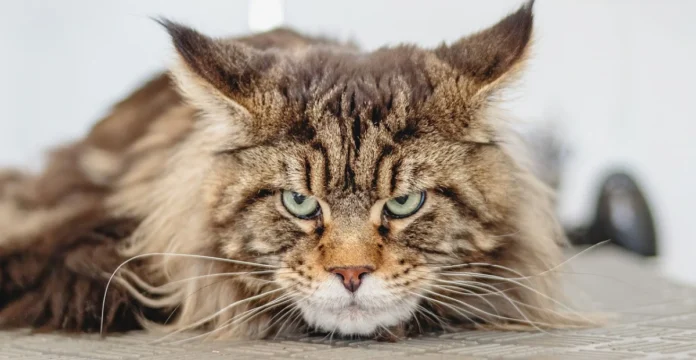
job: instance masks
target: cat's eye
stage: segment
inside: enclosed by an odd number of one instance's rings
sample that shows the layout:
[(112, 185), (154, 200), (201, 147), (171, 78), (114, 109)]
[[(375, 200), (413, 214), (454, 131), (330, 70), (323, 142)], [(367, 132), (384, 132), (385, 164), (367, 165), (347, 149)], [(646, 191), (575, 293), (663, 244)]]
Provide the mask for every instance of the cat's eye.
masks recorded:
[(296, 192), (286, 190), (282, 192), (281, 198), (284, 206), (292, 215), (302, 219), (310, 219), (320, 215), (320, 207), (318, 201), (313, 197), (300, 194)]
[(415, 214), (423, 205), (425, 198), (425, 191), (419, 192), (397, 197), (390, 199), (385, 204), (384, 210), (387, 215), (393, 218), (404, 218)]

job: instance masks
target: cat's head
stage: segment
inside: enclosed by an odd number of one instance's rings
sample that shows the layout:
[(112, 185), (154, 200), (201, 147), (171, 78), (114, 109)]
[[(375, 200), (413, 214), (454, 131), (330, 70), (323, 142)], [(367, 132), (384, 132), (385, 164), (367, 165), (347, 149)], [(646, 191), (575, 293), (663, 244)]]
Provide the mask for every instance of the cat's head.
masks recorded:
[[(532, 31), (533, 13), (530, 2), (488, 29), (431, 50), (410, 46), (389, 47), (366, 53), (326, 44), (293, 49), (265, 49), (229, 40), (215, 40), (180, 25), (165, 22), (181, 60), (173, 72), (182, 91), (213, 125), (230, 134), (218, 145), (204, 184), (210, 226), (215, 236), (218, 256), (277, 266), (271, 280), (286, 291), (311, 326), (344, 334), (369, 334), (410, 320), (421, 309), (428, 309), (434, 317), (486, 319), (491, 310), (490, 301), (472, 293), (486, 292), (486, 277), (444, 275), (445, 269), (494, 276), (501, 271), (491, 265), (505, 266), (524, 272), (546, 269), (547, 262), (554, 262), (561, 236), (546, 192), (524, 171), (504, 144), (501, 126), (494, 110), (495, 97), (519, 71), (528, 52)], [(453, 298), (484, 310), (478, 312), (449, 300)]]

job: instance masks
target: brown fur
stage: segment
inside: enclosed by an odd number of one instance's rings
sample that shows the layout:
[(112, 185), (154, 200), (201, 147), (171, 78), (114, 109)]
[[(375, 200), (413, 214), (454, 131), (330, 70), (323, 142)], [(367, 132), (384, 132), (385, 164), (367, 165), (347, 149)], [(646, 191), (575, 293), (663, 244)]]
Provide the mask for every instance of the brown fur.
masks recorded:
[[(0, 322), (7, 325), (93, 331), (107, 278), (124, 259), (151, 253), (177, 253), (220, 257), (284, 267), (272, 275), (242, 276), (220, 281), (202, 275), (259, 268), (200, 259), (153, 255), (128, 264), (127, 276), (119, 273), (105, 305), (107, 329), (133, 329), (136, 317), (147, 326), (154, 326), (176, 306), (178, 312), (166, 330), (207, 327), (224, 336), (263, 336), (285, 330), (273, 325), (273, 315), (288, 309), (287, 303), (233, 327), (220, 327), (245, 312), (283, 299), (282, 291), (239, 306), (212, 318), (206, 318), (228, 304), (285, 286), (307, 295), (332, 276), (326, 269), (337, 266), (365, 266), (402, 296), (425, 289), (438, 294), (440, 302), (421, 301), (432, 314), (445, 318), (445, 325), (418, 314), (435, 328), (451, 329), (467, 319), (441, 302), (461, 298), (458, 293), (433, 286), (434, 266), (484, 262), (512, 268), (526, 275), (539, 274), (559, 263), (563, 236), (553, 213), (551, 192), (529, 174), (509, 146), (504, 124), (496, 119), (495, 97), (518, 73), (528, 52), (532, 25), (531, 2), (491, 28), (432, 51), (406, 45), (366, 52), (324, 39), (305, 37), (287, 29), (236, 39), (213, 39), (183, 26), (163, 20), (181, 60), (171, 69), (178, 92), (167, 74), (159, 75), (121, 103), (82, 140), (55, 153), (44, 173), (36, 176), (11, 172), (0, 175), (0, 224), (6, 231), (0, 237)], [(553, 313), (554, 277), (550, 274), (525, 279), (532, 291), (508, 283), (503, 290), (516, 301), (533, 306), (520, 310), (502, 299), (493, 304), (469, 297), (467, 303), (518, 320), (504, 321), (477, 312), (475, 321), (499, 327), (529, 324), (530, 319), (553, 327), (580, 323), (578, 319)], [(287, 213), (279, 199), (283, 189), (315, 196), (321, 202), (321, 217), (303, 221)], [(403, 219), (390, 219), (381, 211), (387, 199), (423, 190), (427, 201), (418, 213)], [(465, 269), (478, 273), (511, 277), (502, 269), (477, 265)], [(404, 334), (415, 329), (413, 318), (389, 329)], [(17, 226), (27, 219), (34, 219), (31, 226)]]

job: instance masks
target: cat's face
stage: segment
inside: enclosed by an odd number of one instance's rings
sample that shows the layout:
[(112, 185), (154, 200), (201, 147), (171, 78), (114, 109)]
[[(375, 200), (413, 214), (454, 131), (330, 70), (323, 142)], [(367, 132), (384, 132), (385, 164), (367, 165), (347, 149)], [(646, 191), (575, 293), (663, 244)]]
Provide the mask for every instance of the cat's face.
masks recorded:
[(509, 235), (518, 230), (516, 224), (524, 207), (515, 162), (498, 144), (495, 126), (490, 118), (490, 99), (505, 81), (514, 74), (525, 54), (531, 31), (531, 9), (527, 6), (485, 31), (432, 51), (408, 47), (389, 48), (366, 54), (322, 46), (294, 51), (258, 50), (240, 44), (217, 42), (182, 27), (168, 24), (183, 61), (177, 77), (187, 95), (210, 116), (235, 129), (235, 138), (221, 145), (206, 183), (206, 198), (220, 256), (280, 266), (271, 279), (279, 286), (286, 289), (310, 326), (345, 334), (366, 334), (410, 320), (424, 299), (440, 291), (436, 284), (439, 266), (478, 262), (496, 264), (515, 246)]
[[(379, 326), (391, 326), (410, 317), (420, 299), (421, 289), (430, 287), (430, 266), (489, 260), (500, 246), (500, 236), (511, 231), (505, 218), (511, 213), (509, 199), (517, 191), (510, 175), (512, 163), (494, 144), (456, 141), (434, 129), (426, 130), (415, 122), (408, 126), (411, 117), (424, 119), (417, 109), (383, 109), (384, 118), (369, 117), (379, 105), (367, 100), (354, 107), (359, 115), (339, 117), (329, 112), (316, 111), (320, 118), (308, 117), (305, 125), (314, 136), (303, 141), (287, 138), (221, 155), (216, 164), (213, 196), (213, 220), (225, 256), (235, 259), (241, 258), (281, 266), (274, 278), (279, 284), (296, 292), (296, 298), (308, 321), (324, 330), (350, 334), (370, 334)], [(357, 93), (364, 96), (357, 87), (341, 94), (347, 102)], [(317, 99), (308, 98), (310, 108)], [(406, 118), (396, 115), (402, 111)]]

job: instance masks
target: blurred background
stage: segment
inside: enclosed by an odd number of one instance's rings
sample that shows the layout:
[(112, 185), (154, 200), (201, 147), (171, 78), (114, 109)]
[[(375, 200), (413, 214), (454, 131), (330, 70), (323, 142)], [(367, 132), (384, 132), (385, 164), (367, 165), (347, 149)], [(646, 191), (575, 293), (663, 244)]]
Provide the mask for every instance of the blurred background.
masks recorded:
[[(696, 283), (696, 229), (694, 215), (696, 169), (691, 165), (696, 158), (696, 145), (689, 143), (696, 130), (693, 89), (696, 82), (696, 0), (538, 0), (535, 6), (536, 29), (534, 53), (521, 84), (509, 92), (507, 108), (543, 163), (542, 175), (559, 188), (558, 208), (562, 218), (576, 242), (591, 243), (610, 237), (644, 256), (656, 253), (663, 272), (677, 281)], [(185, 23), (210, 35), (223, 36), (264, 30), (283, 24), (313, 34), (322, 34), (356, 42), (366, 50), (407, 41), (431, 47), (491, 25), (521, 4), (520, 0), (355, 0), (349, 1), (283, 0), (101, 0), (0, 0), (0, 167), (13, 166), (39, 169), (45, 149), (82, 136), (93, 122), (108, 111), (109, 106), (169, 64), (173, 54), (167, 34), (149, 17), (162, 16)]]

